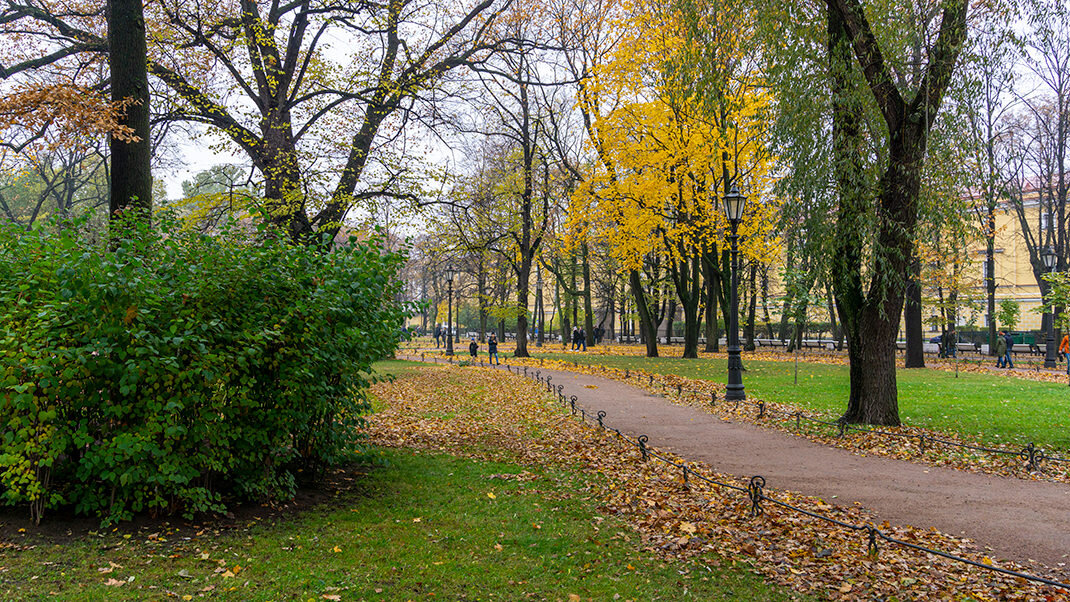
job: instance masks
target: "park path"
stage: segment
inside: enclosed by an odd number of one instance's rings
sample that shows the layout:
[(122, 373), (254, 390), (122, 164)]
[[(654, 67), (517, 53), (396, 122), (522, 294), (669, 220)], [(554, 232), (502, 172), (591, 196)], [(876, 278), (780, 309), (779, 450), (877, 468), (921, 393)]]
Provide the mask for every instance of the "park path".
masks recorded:
[(743, 477), (763, 475), (767, 488), (793, 491), (820, 497), (828, 503), (850, 506), (856, 501), (873, 513), (877, 521), (924, 528), (933, 527), (945, 533), (968, 538), (993, 551), (993, 556), (1029, 564), (1035, 560), (1064, 573), (1070, 557), (1070, 485), (986, 475), (874, 456), (862, 456), (847, 450), (821, 445), (800, 437), (746, 423), (732, 422), (691, 407), (671, 404), (668, 400), (618, 381), (580, 373), (542, 369), (541, 374), (552, 376), (554, 385), (563, 385), (565, 396), (577, 395), (578, 404), (589, 412), (606, 411), (605, 424), (632, 436), (647, 435), (649, 446), (674, 453), (685, 459), (705, 462), (718, 472)]

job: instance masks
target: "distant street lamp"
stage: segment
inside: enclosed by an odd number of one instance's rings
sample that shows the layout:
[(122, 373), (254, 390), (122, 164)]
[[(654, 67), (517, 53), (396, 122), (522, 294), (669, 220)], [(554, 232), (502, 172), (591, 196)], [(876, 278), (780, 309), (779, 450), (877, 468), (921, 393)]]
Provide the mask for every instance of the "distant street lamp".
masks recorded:
[(541, 268), (537, 273), (536, 289), (537, 293), (536, 305), (538, 310), (538, 313), (536, 323), (536, 347), (541, 347), (543, 344), (543, 335), (544, 323), (542, 294), (543, 290), (543, 284), (541, 276)]
[(446, 332), (447, 340), (445, 355), (450, 356), (454, 355), (453, 337), (451, 332), (452, 326), (452, 291), (453, 280), (457, 272), (452, 268), (447, 268), (446, 273), (448, 288), (448, 319)]
[[(1053, 323), (1054, 321), (1054, 307), (1049, 314), (1046, 332), (1046, 348), (1044, 368), (1057, 368)], [(1049, 272), (1053, 272), (1057, 262), (1057, 255), (1051, 246), (1047, 246), (1042, 252), (1041, 257), (1043, 263)]]
[(739, 194), (737, 187), (733, 185), (723, 199), (724, 211), (731, 227), (729, 238), (731, 242), (731, 289), (728, 334), (728, 382), (726, 388), (726, 400), (733, 401), (745, 400), (746, 396), (742, 379), (742, 369), (741, 352), (738, 337), (738, 227), (742, 219), (747, 197)]

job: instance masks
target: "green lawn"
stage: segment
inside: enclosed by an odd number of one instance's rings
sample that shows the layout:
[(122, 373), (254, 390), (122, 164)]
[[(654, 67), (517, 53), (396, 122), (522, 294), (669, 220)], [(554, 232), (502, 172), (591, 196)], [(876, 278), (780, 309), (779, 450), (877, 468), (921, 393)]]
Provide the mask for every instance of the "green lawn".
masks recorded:
[(358, 478), (354, 489), (337, 497), (329, 506), (280, 519), (253, 517), (239, 529), (219, 533), (209, 529), (177, 533), (156, 528), (165, 541), (149, 541), (149, 531), (113, 532), (85, 536), (60, 545), (37, 542), (36, 547), (18, 552), (0, 547), (0, 600), (315, 600), (568, 600), (573, 593), (585, 600), (711, 600), (786, 600), (800, 596), (769, 587), (743, 567), (707, 568), (700, 561), (665, 563), (639, 550), (638, 536), (613, 517), (598, 514), (598, 501), (582, 497), (583, 480), (597, 476), (531, 470), (520, 479), (514, 477), (525, 469), (515, 465), (474, 461), (427, 453), (386, 451), (386, 465)]
[[(1031, 442), (1046, 448), (1070, 450), (1070, 388), (1066, 384), (1044, 383), (1007, 377), (999, 373), (985, 374), (961, 372), (957, 379), (954, 373), (937, 370), (914, 369), (898, 371), (898, 386), (900, 415), (905, 424), (967, 435), (987, 442), (1020, 445)], [(795, 404), (827, 417), (837, 417), (845, 411), (849, 388), (848, 367), (798, 362), (798, 385), (794, 384), (794, 363), (748, 360), (744, 353), (744, 385), (748, 394), (768, 401)], [(685, 360), (680, 358), (658, 358), (576, 353), (545, 353), (534, 356), (638, 370), (725, 382), (728, 362), (724, 359)]]

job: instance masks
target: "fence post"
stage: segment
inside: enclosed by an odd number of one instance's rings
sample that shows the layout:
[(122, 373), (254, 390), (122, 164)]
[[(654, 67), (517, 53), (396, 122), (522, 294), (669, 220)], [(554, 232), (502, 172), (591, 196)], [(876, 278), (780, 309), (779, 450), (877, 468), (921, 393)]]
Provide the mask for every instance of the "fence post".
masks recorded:
[(646, 442), (648, 441), (648, 437), (645, 435), (640, 435), (637, 440), (639, 446), (643, 461), (648, 461), (648, 454), (646, 446)]
[(551, 374), (546, 377), (547, 390), (552, 392), (553, 391), (553, 387), (551, 383), (552, 378)]
[[(603, 420), (607, 413), (603, 410), (599, 410), (597, 413), (597, 420), (599, 427), (605, 429), (604, 425)], [(575, 396), (572, 397), (575, 399)]]
[(1030, 442), (1020, 455), (1027, 460), (1027, 464), (1026, 469), (1030, 471), (1040, 471), (1040, 462), (1044, 460), (1046, 456), (1043, 451), (1035, 447), (1034, 443)]
[(867, 525), (868, 539), (867, 555), (874, 560), (877, 558), (879, 551), (877, 545), (877, 535), (878, 531), (871, 523)]
[(571, 414), (574, 415), (576, 414), (576, 406), (577, 396), (573, 395), (570, 399), (571, 410)]
[(712, 407), (716, 405), (716, 393), (717, 392), (713, 391), (710, 394), (711, 398), (710, 402)]
[(677, 396), (682, 399), (682, 385), (678, 384), (677, 387)]
[(764, 418), (765, 408), (765, 404), (763, 400), (759, 400), (759, 410), (758, 419), (760, 420)]
[(766, 484), (766, 480), (761, 476), (753, 476), (750, 480), (748, 487), (748, 493), (752, 503), (751, 512), (751, 518), (762, 515), (764, 512), (759, 502), (764, 498), (763, 489)]

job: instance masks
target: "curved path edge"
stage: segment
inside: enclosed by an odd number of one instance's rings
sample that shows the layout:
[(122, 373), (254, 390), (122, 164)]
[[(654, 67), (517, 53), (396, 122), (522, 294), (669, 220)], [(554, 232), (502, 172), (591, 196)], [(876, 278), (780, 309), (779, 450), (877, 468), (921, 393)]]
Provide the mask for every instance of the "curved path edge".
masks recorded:
[(576, 395), (580, 407), (589, 412), (606, 411), (605, 424), (632, 436), (647, 435), (649, 446), (668, 451), (688, 460), (703, 461), (716, 471), (744, 478), (759, 475), (765, 477), (767, 488), (793, 491), (821, 498), (827, 503), (849, 506), (857, 502), (874, 514), (875, 520), (923, 528), (933, 527), (947, 534), (969, 538), (999, 557), (1027, 564), (1038, 562), (1065, 576), (1070, 556), (1070, 485), (982, 474), (873, 456), (818, 444), (802, 437), (741, 422), (728, 421), (693, 407), (672, 404), (666, 399), (618, 381), (576, 372), (541, 369), (542, 375), (550, 375), (566, 396)]

